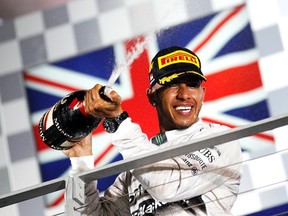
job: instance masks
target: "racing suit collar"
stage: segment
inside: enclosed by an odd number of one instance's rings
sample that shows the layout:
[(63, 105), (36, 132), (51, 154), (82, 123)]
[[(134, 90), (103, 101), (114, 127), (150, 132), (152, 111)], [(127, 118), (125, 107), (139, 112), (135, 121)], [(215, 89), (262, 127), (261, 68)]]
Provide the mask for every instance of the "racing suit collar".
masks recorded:
[(187, 134), (187, 133), (195, 131), (195, 129), (199, 126), (203, 124), (202, 120), (199, 118), (197, 122), (190, 126), (189, 128), (185, 129), (177, 129), (160, 133), (152, 137), (150, 141), (151, 141), (151, 143), (158, 145), (158, 146), (163, 144), (174, 139), (182, 136), (183, 135)]

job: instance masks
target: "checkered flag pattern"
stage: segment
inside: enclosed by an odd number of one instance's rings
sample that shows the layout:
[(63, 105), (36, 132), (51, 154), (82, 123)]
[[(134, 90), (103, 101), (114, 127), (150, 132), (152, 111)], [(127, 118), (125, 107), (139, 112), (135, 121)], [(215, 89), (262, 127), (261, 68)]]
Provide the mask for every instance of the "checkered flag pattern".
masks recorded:
[[(0, 195), (36, 184), (41, 183), (41, 176), (38, 163), (37, 155), (23, 77), (23, 70), (42, 64), (46, 64), (93, 51), (142, 34), (146, 34), (193, 20), (215, 12), (240, 5), (245, 3), (247, 7), (254, 37), (259, 53), (259, 64), (264, 87), (267, 93), (271, 117), (288, 112), (288, 85), (286, 73), (288, 69), (286, 62), (288, 58), (288, 2), (284, 0), (268, 0), (264, 1), (250, 0), (232, 0), (228, 3), (220, 0), (196, 0), (186, 1), (164, 0), (118, 0), (114, 1), (96, 0), (74, 0), (65, 5), (50, 9), (31, 13), (9, 20), (0, 20), (0, 183)], [(263, 158), (258, 162), (250, 162), (244, 163), (244, 176), (240, 191), (246, 191), (252, 188), (263, 187), (263, 183), (274, 185), (271, 181), (263, 180), (265, 174), (280, 182), (288, 176), (288, 152), (283, 151), (282, 153), (269, 156), (269, 162)], [(287, 184), (280, 184), (266, 189), (240, 195), (234, 209), (235, 213), (245, 214), (285, 203), (288, 199), (288, 191)], [(20, 216), (41, 215), (52, 215), (45, 210), (44, 198), (40, 197), (0, 209), (0, 215)], [(247, 161), (264, 153), (272, 153), (286, 148), (288, 138), (287, 127), (283, 127), (274, 131), (275, 145), (264, 152), (256, 152), (244, 156)], [(247, 207), (247, 200), (253, 200), (254, 205)]]

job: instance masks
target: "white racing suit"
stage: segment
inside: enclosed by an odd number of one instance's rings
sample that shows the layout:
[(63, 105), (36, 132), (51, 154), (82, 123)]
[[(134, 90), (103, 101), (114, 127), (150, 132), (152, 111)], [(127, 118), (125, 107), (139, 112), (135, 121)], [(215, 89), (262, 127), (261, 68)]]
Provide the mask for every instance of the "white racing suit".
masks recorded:
[[(231, 208), (235, 202), (239, 187), (241, 175), (241, 149), (238, 141), (233, 141), (228, 143), (215, 146), (211, 148), (207, 148), (194, 152), (187, 152), (186, 154), (149, 165), (122, 173), (117, 177), (113, 185), (108, 188), (103, 196), (99, 198), (99, 193), (96, 188), (97, 182), (90, 183), (86, 187), (86, 203), (87, 207), (81, 209), (82, 215), (94, 216), (129, 215), (137, 216), (168, 215), (200, 215), (231, 215)], [(223, 131), (228, 129), (227, 127), (213, 124), (204, 124), (201, 120), (187, 129), (169, 131), (152, 139), (164, 144), (158, 145), (153, 144), (141, 130), (139, 125), (132, 123), (130, 118), (127, 118), (112, 136), (112, 143), (118, 148), (124, 159), (151, 152), (166, 147), (180, 144), (191, 140)], [(79, 167), (84, 158), (71, 158), (72, 164), (72, 168), (75, 172), (79, 171)], [(90, 157), (90, 164), (86, 167), (93, 166), (93, 161)]]

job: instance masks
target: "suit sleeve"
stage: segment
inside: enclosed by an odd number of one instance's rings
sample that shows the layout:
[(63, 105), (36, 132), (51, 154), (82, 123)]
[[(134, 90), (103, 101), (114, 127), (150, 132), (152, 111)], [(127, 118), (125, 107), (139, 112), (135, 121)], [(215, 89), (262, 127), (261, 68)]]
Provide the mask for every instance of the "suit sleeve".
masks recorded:
[[(83, 206), (77, 210), (81, 215), (90, 216), (109, 216), (113, 215), (118, 216), (130, 216), (128, 195), (127, 186), (127, 182), (126, 173), (123, 173), (118, 176), (113, 184), (105, 191), (103, 196), (100, 198), (99, 192), (97, 188), (97, 181), (92, 182), (85, 185), (85, 202)], [(73, 175), (82, 171), (93, 168), (93, 156), (85, 156), (87, 157), (71, 158), (72, 169), (70, 172), (70, 177), (73, 177)]]

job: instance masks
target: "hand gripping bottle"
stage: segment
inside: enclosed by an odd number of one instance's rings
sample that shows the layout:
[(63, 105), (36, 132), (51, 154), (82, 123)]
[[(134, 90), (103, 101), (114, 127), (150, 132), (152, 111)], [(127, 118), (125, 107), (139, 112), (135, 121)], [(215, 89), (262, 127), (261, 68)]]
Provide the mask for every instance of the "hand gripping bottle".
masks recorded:
[[(67, 95), (59, 101), (43, 115), (39, 122), (39, 133), (41, 138), (45, 144), (54, 149), (59, 150), (65, 150), (70, 148), (74, 145), (68, 141), (76, 142), (82, 139), (93, 131), (100, 123), (102, 119), (93, 117), (85, 113), (83, 104), (82, 102), (86, 93), (85, 89), (79, 91), (73, 92)], [(104, 93), (104, 85), (100, 90), (100, 95), (103, 99), (112, 101)]]

